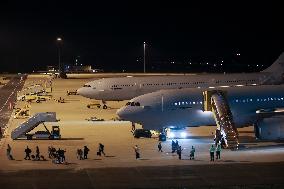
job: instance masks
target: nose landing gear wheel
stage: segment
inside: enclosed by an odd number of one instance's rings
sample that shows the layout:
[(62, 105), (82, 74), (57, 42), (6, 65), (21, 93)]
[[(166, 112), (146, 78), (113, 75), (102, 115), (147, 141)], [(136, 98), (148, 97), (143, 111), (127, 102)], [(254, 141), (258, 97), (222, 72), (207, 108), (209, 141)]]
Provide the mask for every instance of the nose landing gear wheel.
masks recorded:
[(103, 109), (107, 109), (107, 105), (103, 105)]
[(159, 137), (159, 141), (166, 141), (166, 135), (164, 134), (160, 134)]

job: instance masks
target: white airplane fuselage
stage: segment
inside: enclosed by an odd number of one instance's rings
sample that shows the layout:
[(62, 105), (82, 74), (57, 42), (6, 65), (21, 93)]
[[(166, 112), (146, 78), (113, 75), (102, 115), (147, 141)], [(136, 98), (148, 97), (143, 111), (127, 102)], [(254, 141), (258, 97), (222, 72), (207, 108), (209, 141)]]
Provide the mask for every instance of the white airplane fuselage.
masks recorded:
[[(180, 127), (191, 126), (216, 125), (212, 112), (208, 111), (203, 111), (203, 96), (202, 92), (206, 90), (214, 90), (212, 89), (174, 89), (170, 90), (163, 90), (139, 96), (131, 100), (129, 104), (116, 111), (119, 117), (126, 120), (142, 124), (145, 129), (160, 129), (164, 127)], [(260, 110), (269, 110), (271, 114), (275, 109), (284, 108), (284, 85), (272, 86), (264, 86), (231, 87), (229, 88), (217, 88), (215, 89), (226, 91), (228, 103), (232, 113), (236, 126), (241, 127), (256, 123), (261, 118), (257, 111)], [(137, 103), (138, 101), (138, 105), (134, 105)]]
[(90, 87), (85, 87), (78, 89), (78, 93), (88, 98), (106, 101), (119, 101), (124, 100), (131, 99), (137, 96), (157, 91), (163, 89), (195, 88), (204, 88), (220, 86), (224, 87), (240, 85), (253, 85), (272, 84), (281, 82), (281, 78), (273, 78), (274, 75), (272, 73), (268, 73), (260, 72), (261, 73), (225, 74), (209, 74), (199, 75), (177, 76), (160, 76), (142, 77), (120, 78), (108, 78), (90, 82), (85, 85)]
[(224, 87), (240, 85), (253, 85), (274, 84), (278, 84), (283, 83), (284, 65), (284, 53), (282, 53), (276, 61), (269, 67), (261, 72), (255, 73), (245, 73), (223, 74), (204, 74), (192, 75), (170, 76), (157, 76), (135, 77), (106, 78), (97, 80), (87, 83), (81, 88), (77, 90), (78, 94), (87, 98), (105, 101), (117, 101), (128, 100), (133, 98), (137, 96), (153, 92), (163, 89), (197, 88)]

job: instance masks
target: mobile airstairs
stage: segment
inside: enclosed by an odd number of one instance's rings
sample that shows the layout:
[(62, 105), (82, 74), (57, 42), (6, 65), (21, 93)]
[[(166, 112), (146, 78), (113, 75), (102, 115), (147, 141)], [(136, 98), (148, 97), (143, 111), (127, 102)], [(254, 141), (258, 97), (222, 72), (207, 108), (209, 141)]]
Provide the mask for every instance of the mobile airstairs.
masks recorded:
[(26, 134), (33, 130), (35, 128), (42, 123), (49, 122), (55, 122), (59, 121), (56, 118), (56, 112), (44, 112), (42, 113), (38, 113), (33, 116), (26, 121), (21, 124), (17, 128), (13, 130), (11, 134), (11, 138), (14, 140), (20, 138), (26, 138)]
[(233, 120), (233, 116), (230, 109), (228, 102), (226, 98), (226, 93), (223, 91), (218, 90), (214, 90), (212, 91), (207, 91), (203, 92), (204, 100), (204, 110), (206, 111), (210, 111), (213, 113), (216, 124), (217, 125), (215, 143), (217, 143), (222, 140), (224, 141), (227, 148), (233, 149), (237, 149), (239, 144), (238, 139), (238, 132), (236, 128)]

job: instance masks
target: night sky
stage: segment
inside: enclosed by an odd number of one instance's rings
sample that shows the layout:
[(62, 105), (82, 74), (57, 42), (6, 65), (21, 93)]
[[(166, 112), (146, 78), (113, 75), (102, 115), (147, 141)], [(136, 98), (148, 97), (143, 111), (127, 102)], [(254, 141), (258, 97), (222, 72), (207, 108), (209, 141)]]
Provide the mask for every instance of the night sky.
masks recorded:
[[(188, 65), (188, 61), (196, 64), (209, 62), (211, 64), (225, 60), (224, 65), (227, 69), (237, 64), (239, 69), (225, 71), (246, 71), (247, 65), (254, 67), (259, 64), (266, 68), (275, 60), (284, 49), (284, 15), (280, 5), (259, 4), (255, 5), (240, 4), (232, 1), (230, 5), (205, 5), (201, 6), (182, 4), (147, 3), (143, 1), (134, 4), (94, 3), (90, 4), (78, 1), (74, 3), (68, 2), (63, 3), (35, 4), (1, 4), (0, 19), (0, 72), (30, 72), (34, 70), (44, 70), (47, 65), (58, 65), (58, 60), (56, 37), (63, 37), (62, 59), (65, 64), (74, 64), (76, 56), (80, 56), (79, 61), (84, 65), (89, 64), (96, 68), (101, 68), (107, 71), (143, 71), (143, 41), (147, 42), (147, 71), (176, 71), (180, 72), (207, 71), (211, 69), (204, 65), (192, 67)], [(241, 57), (235, 57), (235, 53), (240, 53)]]

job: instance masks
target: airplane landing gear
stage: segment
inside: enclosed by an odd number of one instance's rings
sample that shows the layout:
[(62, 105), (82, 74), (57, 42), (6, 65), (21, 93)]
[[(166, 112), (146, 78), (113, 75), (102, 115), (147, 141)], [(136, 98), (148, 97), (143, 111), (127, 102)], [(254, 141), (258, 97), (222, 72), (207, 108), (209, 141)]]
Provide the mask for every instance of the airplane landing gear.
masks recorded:
[(102, 100), (103, 105), (103, 109), (107, 109), (108, 107), (106, 104), (106, 102)]
[(166, 138), (165, 128), (163, 128), (159, 136), (159, 141), (166, 141), (167, 137)]
[(165, 133), (161, 133), (159, 136), (159, 141), (166, 141), (166, 137)]

